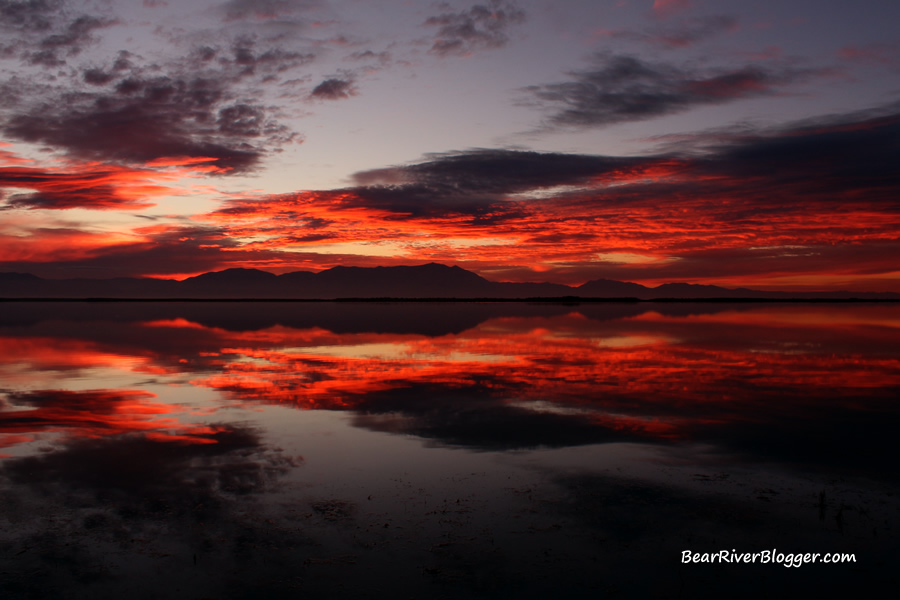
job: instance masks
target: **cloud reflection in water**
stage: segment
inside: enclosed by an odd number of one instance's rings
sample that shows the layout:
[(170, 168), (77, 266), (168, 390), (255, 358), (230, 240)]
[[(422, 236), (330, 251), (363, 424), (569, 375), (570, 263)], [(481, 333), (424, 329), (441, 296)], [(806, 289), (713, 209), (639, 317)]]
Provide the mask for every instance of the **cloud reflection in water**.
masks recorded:
[[(1, 541), (10, 578), (0, 590), (19, 598), (71, 589), (98, 597), (130, 589), (127, 582), (168, 561), (158, 585), (177, 585), (199, 597), (251, 597), (248, 581), (263, 581), (271, 597), (331, 591), (335, 574), (355, 569), (355, 593), (403, 582), (422, 595), (481, 596), (631, 588), (650, 594), (670, 589), (673, 581), (718, 583), (727, 589), (733, 569), (698, 578), (671, 566), (685, 543), (702, 550), (724, 542), (749, 551), (774, 540), (795, 550), (855, 549), (872, 561), (897, 546), (887, 529), (894, 488), (900, 357), (896, 342), (900, 313), (897, 305), (615, 304), (570, 305), (253, 303), (11, 304), (0, 320), (0, 443), (7, 455), (0, 465), (0, 486), (9, 532)], [(817, 572), (817, 582), (857, 585), (845, 571)], [(778, 572), (760, 580), (795, 585)], [(652, 586), (644, 577), (650, 570), (661, 574)]]

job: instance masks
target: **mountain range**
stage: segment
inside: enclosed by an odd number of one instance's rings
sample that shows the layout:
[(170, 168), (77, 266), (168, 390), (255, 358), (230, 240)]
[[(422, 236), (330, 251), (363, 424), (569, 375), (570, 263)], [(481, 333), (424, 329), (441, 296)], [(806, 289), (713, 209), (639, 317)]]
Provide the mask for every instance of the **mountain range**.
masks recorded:
[(321, 272), (299, 271), (276, 275), (262, 270), (237, 268), (203, 274), (180, 281), (150, 278), (80, 279), (45, 279), (24, 273), (0, 273), (0, 298), (132, 299), (351, 299), (395, 298), (400, 299), (435, 299), (622, 298), (646, 300), (663, 299), (718, 299), (829, 300), (833, 299), (900, 300), (900, 294), (888, 292), (779, 292), (683, 283), (670, 283), (651, 288), (634, 283), (602, 279), (589, 281), (577, 287), (550, 283), (526, 283), (494, 282), (459, 267), (431, 263), (417, 266), (359, 267), (338, 266)]

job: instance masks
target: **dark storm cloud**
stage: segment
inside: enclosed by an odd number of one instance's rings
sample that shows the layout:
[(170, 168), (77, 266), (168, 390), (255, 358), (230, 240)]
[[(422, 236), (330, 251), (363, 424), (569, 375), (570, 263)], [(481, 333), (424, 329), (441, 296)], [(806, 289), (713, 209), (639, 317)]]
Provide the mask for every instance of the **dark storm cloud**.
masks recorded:
[[(752, 227), (766, 219), (821, 210), (824, 202), (834, 207), (848, 201), (859, 202), (861, 192), (868, 203), (880, 203), (884, 209), (900, 209), (900, 173), (896, 168), (896, 158), (900, 153), (900, 108), (892, 105), (872, 112), (822, 118), (777, 129), (712, 134), (709, 139), (682, 141), (680, 152), (632, 157), (617, 157), (493, 150), (482, 150), (430, 156), (430, 160), (416, 164), (359, 172), (354, 177), (357, 187), (335, 192), (353, 192), (340, 201), (347, 205), (361, 205), (418, 217), (465, 215), (485, 225), (519, 217), (544, 200), (529, 200), (527, 195), (558, 186), (571, 186), (569, 190), (555, 190), (549, 202), (563, 202), (569, 215), (583, 210), (586, 216), (603, 206), (658, 207), (660, 202), (694, 206), (715, 202), (715, 217)], [(733, 200), (725, 206), (719, 200), (725, 196)], [(520, 194), (514, 201), (508, 196)]]
[(685, 111), (697, 106), (726, 103), (745, 98), (772, 94), (787, 85), (805, 80), (818, 72), (810, 69), (777, 68), (749, 65), (734, 68), (702, 70), (646, 61), (635, 56), (602, 53), (594, 56), (592, 69), (570, 73), (572, 81), (526, 87), (524, 91), (532, 96), (535, 104), (544, 108), (550, 113), (545, 124), (547, 128), (569, 128), (600, 127), (623, 122), (644, 120)]
[(638, 161), (627, 158), (485, 149), (479, 149), (466, 152), (434, 155), (431, 160), (418, 164), (359, 172), (354, 175), (354, 180), (362, 185), (381, 184), (402, 184), (417, 183), (439, 188), (444, 187), (463, 191), (486, 192), (497, 194), (516, 192), (564, 184), (572, 184), (628, 167)]
[[(10, 138), (60, 148), (74, 158), (139, 164), (166, 157), (210, 158), (209, 164), (225, 174), (253, 170), (268, 149), (290, 141), (294, 134), (274, 120), (264, 106), (235, 99), (227, 80), (196, 76), (162, 76), (146, 78), (135, 72), (116, 81), (107, 80), (114, 88), (96, 92), (66, 93), (51, 101), (21, 108), (2, 124), (2, 132)], [(92, 83), (100, 87), (108, 74), (88, 70), (84, 76)]]
[(347, 79), (333, 78), (329, 78), (318, 84), (312, 91), (309, 96), (314, 99), (329, 100), (333, 100), (346, 99), (358, 93), (351, 79)]
[(387, 211), (397, 214), (396, 219), (403, 219), (408, 216), (425, 218), (430, 217), (462, 217), (474, 225), (488, 225), (497, 224), (505, 220), (524, 216), (521, 208), (512, 202), (504, 202), (499, 198), (490, 194), (480, 194), (423, 185), (388, 186), (376, 186), (352, 189), (356, 197), (344, 201), (346, 207), (363, 206)]
[(807, 202), (826, 202), (835, 205), (849, 201), (875, 203), (900, 209), (900, 172), (895, 168), (900, 154), (900, 105), (894, 104), (876, 110), (845, 115), (834, 115), (791, 124), (782, 128), (765, 130), (711, 133), (707, 136), (685, 137), (676, 144), (668, 144), (669, 156), (684, 162), (684, 177), (676, 181), (639, 182), (602, 192), (607, 196), (614, 195), (621, 201), (639, 202), (649, 198), (709, 199), (726, 196), (740, 201), (732, 204), (733, 216), (751, 219), (761, 207), (776, 207), (781, 214), (807, 210)]
[[(872, 111), (819, 118), (773, 130), (727, 134), (718, 132), (692, 143), (686, 139), (681, 147), (692, 152), (676, 158), (684, 162), (680, 177), (653, 182), (634, 181), (604, 189), (573, 194), (565, 200), (571, 214), (586, 215), (620, 206), (623, 215), (646, 218), (647, 228), (641, 235), (643, 240), (661, 235), (668, 239), (667, 252), (680, 258), (676, 262), (647, 265), (598, 264), (594, 262), (568, 265), (586, 279), (607, 278), (623, 280), (662, 279), (682, 280), (700, 277), (812, 273), (853, 276), (889, 273), (895, 269), (898, 239), (895, 224), (900, 216), (900, 171), (895, 167), (900, 153), (900, 106), (895, 104)], [(667, 229), (666, 220), (657, 215), (662, 206), (673, 206), (721, 225), (721, 231), (709, 240), (695, 231), (684, 238)], [(754, 243), (730, 241), (728, 235), (760, 240)], [(874, 220), (869, 213), (882, 215)]]
[[(900, 208), (900, 171), (896, 170), (897, 158), (900, 154), (900, 104), (896, 103), (876, 109), (844, 115), (832, 115), (804, 121), (775, 130), (739, 133), (732, 136), (726, 134), (714, 135), (698, 144), (703, 153), (696, 158), (697, 175), (718, 177), (714, 185), (722, 191), (728, 190), (742, 195), (755, 194), (760, 203), (766, 198), (791, 197), (793, 201), (805, 199), (838, 202), (852, 198), (856, 201), (876, 202)], [(791, 210), (791, 205), (785, 205), (782, 210)], [(703, 187), (702, 179), (696, 184)]]
[(641, 159), (484, 149), (452, 154), (437, 155), (427, 162), (411, 165), (360, 172), (354, 175), (354, 180), (361, 185), (353, 190), (365, 201), (382, 209), (420, 215), (438, 212), (466, 212), (482, 219), (506, 218), (518, 213), (515, 203), (502, 201), (506, 195), (537, 190), (558, 185), (576, 185), (639, 164)]
[[(458, 12), (447, 12), (426, 19), (423, 25), (438, 28), (430, 52), (439, 56), (458, 55), (468, 55), (477, 50), (499, 48), (505, 45), (509, 39), (507, 33), (511, 26), (525, 22), (525, 12), (517, 7), (515, 3), (502, 0), (493, 0), (487, 4), (477, 4), (466, 10)], [(450, 8), (445, 3), (444, 8)]]

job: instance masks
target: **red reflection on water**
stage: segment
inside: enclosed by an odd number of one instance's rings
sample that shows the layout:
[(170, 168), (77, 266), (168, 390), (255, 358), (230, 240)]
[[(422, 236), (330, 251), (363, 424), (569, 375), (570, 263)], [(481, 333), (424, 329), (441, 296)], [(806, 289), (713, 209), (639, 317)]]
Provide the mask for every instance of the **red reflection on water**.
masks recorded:
[(834, 391), (882, 387), (900, 384), (900, 364), (896, 358), (819, 352), (794, 345), (767, 347), (722, 348), (713, 343), (684, 343), (667, 331), (622, 330), (603, 336), (560, 327), (552, 330), (529, 327), (528, 322), (508, 320), (475, 330), (436, 338), (368, 334), (343, 337), (340, 344), (324, 347), (311, 344), (303, 348), (291, 347), (293, 343), (226, 348), (220, 352), (219, 373), (193, 380), (194, 384), (209, 387), (249, 400), (292, 404), (306, 408), (352, 408), (364, 394), (419, 383), (439, 384), (449, 386), (486, 385), (515, 400), (538, 400), (569, 404), (627, 408), (638, 398), (643, 405), (753, 401), (751, 390), (774, 388), (789, 395), (819, 388)]
[[(893, 306), (830, 307), (797, 305), (759, 307), (672, 316), (650, 311), (635, 317), (606, 320), (588, 318), (576, 311), (563, 316), (493, 318), (461, 333), (431, 337), (417, 334), (365, 333), (338, 334), (324, 329), (275, 326), (249, 331), (229, 331), (178, 318), (143, 322), (122, 343), (121, 354), (116, 354), (114, 340), (106, 339), (101, 348), (89, 340), (55, 340), (49, 337), (0, 338), (0, 347), (13, 351), (0, 365), (25, 364), (116, 367), (129, 372), (190, 375), (192, 385), (212, 389), (242, 405), (279, 404), (303, 409), (368, 410), (375, 396), (412, 389), (475, 391), (502, 405), (530, 411), (574, 415), (602, 428), (657, 438), (679, 438), (715, 424), (764, 420), (775, 414), (797, 417), (827, 407), (863, 411), (893, 409), (891, 391), (900, 388), (900, 354), (897, 349), (900, 312)], [(160, 416), (172, 412), (171, 406), (150, 401), (151, 395), (131, 389), (94, 392), (54, 392), (58, 399), (27, 411), (4, 413), (0, 433), (23, 434), (40, 430), (77, 430), (79, 435), (99, 435), (107, 431), (153, 431), (155, 436), (187, 435), (194, 442), (210, 432)], [(432, 410), (427, 393), (416, 406), (404, 405), (402, 411)], [(20, 380), (34, 387), (41, 375), (17, 371)], [(153, 340), (153, 349), (134, 349), (135, 339)]]
[[(32, 371), (67, 371), (106, 366), (113, 367), (131, 368), (136, 362), (148, 362), (149, 359), (133, 355), (121, 348), (114, 348), (107, 351), (101, 348), (94, 340), (64, 339), (49, 336), (33, 337), (8, 337), (0, 336), (0, 366), (27, 363)], [(11, 376), (11, 372), (4, 372), (5, 379)]]
[[(34, 436), (28, 435), (0, 434), (0, 448), (10, 447), (25, 443), (31, 442), (35, 439)], [(11, 456), (10, 454), (0, 453), (0, 458), (5, 458)]]
[(199, 444), (216, 443), (208, 437), (218, 430), (212, 427), (182, 423), (170, 415), (177, 410), (173, 406), (153, 400), (157, 395), (144, 391), (127, 389), (100, 389), (83, 391), (45, 390), (7, 393), (4, 409), (0, 414), (0, 446), (9, 446), (32, 441), (37, 433), (62, 433), (68, 437), (91, 438), (130, 433), (142, 433), (157, 440)]

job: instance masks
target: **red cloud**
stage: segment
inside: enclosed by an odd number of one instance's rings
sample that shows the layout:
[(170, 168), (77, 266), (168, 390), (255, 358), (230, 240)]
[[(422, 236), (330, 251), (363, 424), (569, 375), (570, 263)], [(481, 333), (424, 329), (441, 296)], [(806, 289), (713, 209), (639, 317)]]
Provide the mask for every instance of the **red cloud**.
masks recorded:
[[(24, 211), (0, 224), (0, 269), (60, 277), (75, 268), (109, 276), (141, 275), (186, 276), (229, 267), (263, 268), (274, 271), (319, 270), (339, 265), (366, 266), (438, 262), (455, 264), (501, 280), (545, 280), (572, 284), (602, 278), (657, 284), (674, 281), (779, 289), (900, 290), (895, 257), (900, 241), (896, 229), (900, 184), (893, 158), (900, 117), (893, 111), (824, 118), (777, 131), (685, 137), (666, 154), (630, 157), (547, 154), (486, 149), (435, 156), (421, 163), (358, 173), (355, 187), (254, 198), (231, 198), (213, 212), (193, 217), (193, 222), (159, 223), (118, 235), (101, 234), (76, 225), (16, 225)], [(703, 81), (706, 96), (740, 94), (761, 81), (752, 75)], [(49, 186), (57, 180), (33, 169), (6, 168), (18, 185), (36, 172), (34, 185)], [(132, 185), (147, 173), (113, 169), (104, 181)], [(75, 187), (74, 175), (59, 181)]]
[(99, 210), (131, 210), (147, 208), (154, 206), (153, 198), (174, 193), (173, 189), (158, 182), (177, 179), (178, 174), (97, 163), (84, 163), (65, 170), (55, 171), (30, 167), (0, 167), (0, 188), (32, 190), (28, 192), (7, 193), (5, 203), (8, 207), (17, 208), (65, 209), (80, 208)]

